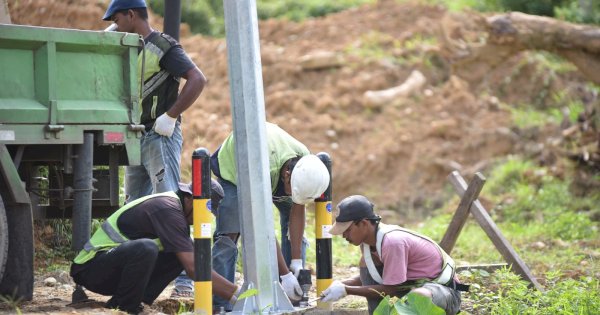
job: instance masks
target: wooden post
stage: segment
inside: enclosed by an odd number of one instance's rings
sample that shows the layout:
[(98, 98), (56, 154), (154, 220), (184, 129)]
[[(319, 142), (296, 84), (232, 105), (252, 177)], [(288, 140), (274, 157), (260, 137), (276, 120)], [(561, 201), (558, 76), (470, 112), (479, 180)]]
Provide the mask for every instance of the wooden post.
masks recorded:
[[(532, 286), (541, 291), (544, 291), (531, 272), (526, 264), (522, 260), (508, 241), (502, 234), (485, 209), (478, 200), (474, 200), (470, 205), (470, 212), (503, 257), (516, 273), (525, 279), (529, 281)], [(448, 178), (458, 195), (462, 198), (465, 196), (469, 198), (466, 192), (469, 192), (471, 187), (468, 187), (466, 181), (456, 170), (448, 176)], [(451, 236), (454, 232), (457, 238), (460, 231), (455, 232), (447, 231)], [(481, 176), (476, 174), (476, 178)], [(463, 204), (462, 199), (460, 204)]]
[(474, 178), (468, 187), (468, 188), (462, 197), (458, 207), (449, 225), (447, 230), (440, 243), (440, 245), (446, 253), (450, 254), (455, 245), (457, 239), (465, 224), (469, 214), (469, 210), (474, 201), (477, 199), (484, 185), (486, 180), (481, 173), (476, 173)]

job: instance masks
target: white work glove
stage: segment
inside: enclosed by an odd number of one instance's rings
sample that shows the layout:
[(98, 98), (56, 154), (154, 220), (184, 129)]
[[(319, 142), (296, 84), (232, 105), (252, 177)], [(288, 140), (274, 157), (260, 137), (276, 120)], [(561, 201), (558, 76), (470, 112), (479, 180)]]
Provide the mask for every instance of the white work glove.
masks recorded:
[(325, 290), (322, 292), (321, 297), (321, 301), (324, 302), (334, 302), (346, 296), (347, 294), (345, 287), (345, 285), (341, 282), (336, 280)]
[(290, 268), (290, 270), (294, 275), (297, 278), (301, 269), (303, 269), (303, 266), (302, 259), (292, 259), (291, 262), (289, 270)]
[(291, 271), (289, 273), (280, 277), (282, 282), (281, 283), (284, 290), (289, 299), (293, 301), (298, 301), (302, 299), (303, 292), (301, 287), (297, 279)]
[(169, 137), (171, 137), (173, 133), (177, 119), (178, 118), (174, 118), (170, 117), (167, 113), (164, 113), (156, 119), (154, 126), (154, 131), (158, 134), (162, 136)]

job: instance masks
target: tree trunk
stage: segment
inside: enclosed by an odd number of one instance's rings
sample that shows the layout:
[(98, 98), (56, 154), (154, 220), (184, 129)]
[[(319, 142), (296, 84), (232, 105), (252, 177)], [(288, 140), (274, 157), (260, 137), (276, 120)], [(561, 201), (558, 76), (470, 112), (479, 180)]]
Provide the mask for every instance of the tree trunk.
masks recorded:
[(476, 82), (491, 69), (501, 64), (511, 56), (525, 50), (544, 50), (557, 54), (570, 61), (581, 71), (585, 77), (596, 84), (600, 84), (600, 28), (592, 26), (569, 23), (552, 18), (536, 16), (517, 12), (491, 16), (481, 20), (488, 34), (485, 44), (469, 45), (448, 36), (453, 30), (444, 29), (443, 40), (455, 73), (471, 82)]

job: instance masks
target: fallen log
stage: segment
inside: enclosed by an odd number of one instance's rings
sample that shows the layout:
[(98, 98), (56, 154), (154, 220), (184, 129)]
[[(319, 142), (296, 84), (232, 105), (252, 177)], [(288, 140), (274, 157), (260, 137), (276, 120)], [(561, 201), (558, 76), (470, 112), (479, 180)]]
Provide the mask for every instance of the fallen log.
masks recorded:
[[(585, 77), (596, 84), (600, 84), (600, 28), (593, 26), (570, 23), (552, 18), (525, 14), (517, 12), (503, 14), (486, 17), (480, 20), (488, 36), (484, 43), (470, 44), (460, 39), (452, 38), (449, 34), (457, 32), (444, 26), (442, 32), (442, 40), (454, 73), (459, 76), (471, 82), (476, 82), (491, 69), (501, 64), (511, 56), (526, 50), (544, 50), (558, 55), (572, 62)], [(443, 23), (447, 25), (452, 23)]]

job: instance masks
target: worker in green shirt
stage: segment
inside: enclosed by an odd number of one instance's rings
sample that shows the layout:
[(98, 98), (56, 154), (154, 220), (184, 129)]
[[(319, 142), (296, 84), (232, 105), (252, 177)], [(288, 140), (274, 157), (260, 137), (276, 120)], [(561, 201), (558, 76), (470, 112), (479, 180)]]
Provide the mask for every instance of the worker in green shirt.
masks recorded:
[[(275, 124), (267, 123), (266, 130), (269, 159), (269, 169), (273, 201), (280, 213), (281, 235), (281, 247), (277, 246), (278, 268), (284, 291), (292, 301), (301, 300), (302, 291), (296, 277), (304, 264), (307, 241), (303, 236), (305, 225), (305, 204), (322, 195), (329, 185), (330, 181), (329, 173), (323, 162), (316, 156), (311, 154), (305, 145), (301, 143)], [(237, 176), (234, 134), (230, 134), (211, 157), (211, 169), (224, 190), (224, 197), (215, 213), (217, 221), (213, 251), (213, 267), (215, 271), (230, 281), (234, 281), (236, 263), (238, 254), (237, 243), (240, 233), (239, 212), (245, 210), (238, 207), (237, 190)], [(215, 305), (231, 309), (226, 300), (215, 297)]]

